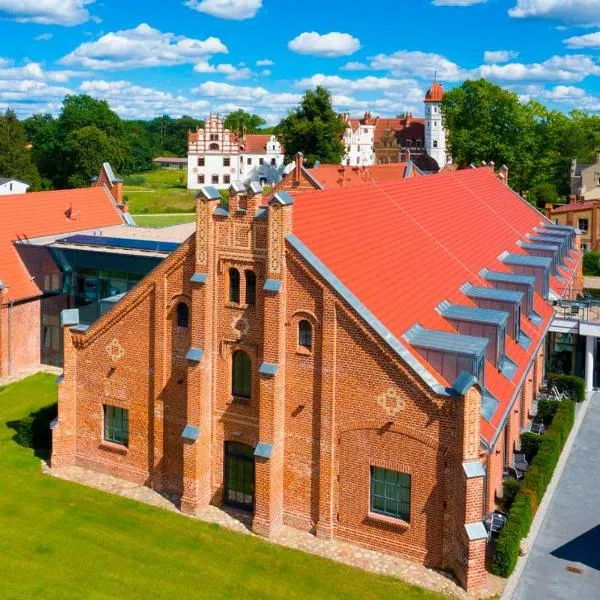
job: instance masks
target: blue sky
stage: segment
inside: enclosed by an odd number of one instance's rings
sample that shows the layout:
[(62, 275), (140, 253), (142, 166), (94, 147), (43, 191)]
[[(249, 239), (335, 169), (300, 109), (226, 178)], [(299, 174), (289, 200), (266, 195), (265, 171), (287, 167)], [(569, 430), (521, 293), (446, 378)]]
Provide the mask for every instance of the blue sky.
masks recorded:
[(273, 124), (299, 101), (302, 91), (321, 82), (333, 92), (336, 109), (360, 115), (367, 107), (372, 113), (389, 116), (408, 111), (422, 115), (422, 98), (435, 72), (447, 89), (466, 79), (484, 76), (519, 93), (525, 99), (532, 97), (560, 110), (582, 109), (600, 112), (600, 0), (373, 0), (369, 2), (323, 0), (0, 0), (0, 111), (10, 106), (23, 116), (36, 112), (58, 112), (64, 95), (84, 92), (106, 100), (125, 118), (150, 118), (164, 113), (202, 118), (210, 111), (227, 112), (239, 107), (261, 114)]

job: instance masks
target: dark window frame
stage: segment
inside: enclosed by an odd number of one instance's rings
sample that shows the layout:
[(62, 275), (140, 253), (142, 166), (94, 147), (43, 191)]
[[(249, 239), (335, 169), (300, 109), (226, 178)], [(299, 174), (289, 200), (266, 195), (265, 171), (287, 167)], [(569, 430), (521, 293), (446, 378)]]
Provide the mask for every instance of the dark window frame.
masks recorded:
[(229, 270), (229, 300), (231, 303), (240, 304), (240, 294), (241, 286), (240, 284), (241, 280), (239, 270), (232, 266)]
[(177, 326), (181, 328), (189, 328), (189, 305), (185, 302), (182, 301), (177, 304), (176, 310)]
[(400, 519), (408, 523), (410, 522), (411, 497), (412, 479), (410, 474), (381, 467), (371, 466), (370, 479), (370, 512), (384, 515), (388, 517)]
[(248, 270), (245, 273), (245, 282), (246, 286), (245, 295), (245, 301), (247, 305), (254, 305), (256, 302), (256, 275), (254, 271)]
[(232, 355), (232, 378), (231, 383), (232, 395), (237, 398), (250, 399), (252, 388), (252, 361), (249, 355), (244, 350), (235, 350)]
[(103, 418), (104, 426), (103, 436), (105, 441), (123, 446), (128, 447), (129, 443), (129, 410), (124, 408), (103, 404), (104, 420)]
[(313, 328), (311, 323), (306, 319), (301, 319), (298, 324), (298, 345), (303, 348), (307, 350), (312, 350), (313, 344)]

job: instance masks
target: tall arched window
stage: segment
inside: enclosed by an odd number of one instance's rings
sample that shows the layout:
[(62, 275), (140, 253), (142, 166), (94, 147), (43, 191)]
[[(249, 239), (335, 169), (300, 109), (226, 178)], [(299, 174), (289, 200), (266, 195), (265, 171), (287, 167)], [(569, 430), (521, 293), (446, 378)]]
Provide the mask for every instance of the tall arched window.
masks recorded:
[(246, 304), (250, 305), (254, 305), (256, 300), (256, 274), (252, 271), (245, 271), (246, 285)]
[(230, 302), (239, 304), (240, 300), (240, 275), (238, 270), (234, 268), (229, 268), (229, 298)]
[(311, 350), (312, 348), (312, 326), (308, 320), (303, 319), (299, 322), (298, 329), (298, 334), (299, 346)]
[(176, 313), (177, 311), (177, 327), (188, 328), (189, 326), (189, 310), (188, 305), (184, 302), (177, 303)]
[(234, 397), (250, 398), (251, 394), (251, 361), (247, 353), (240, 350), (234, 352), (232, 359), (232, 393)]

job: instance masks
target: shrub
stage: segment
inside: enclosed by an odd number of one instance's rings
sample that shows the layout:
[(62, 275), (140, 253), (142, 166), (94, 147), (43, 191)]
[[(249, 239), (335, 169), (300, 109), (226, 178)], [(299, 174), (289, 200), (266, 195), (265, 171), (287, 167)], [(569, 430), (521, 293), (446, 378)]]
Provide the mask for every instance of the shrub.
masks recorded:
[(555, 400), (544, 399), (540, 399), (538, 402), (537, 419), (544, 423), (545, 427), (548, 427), (552, 422), (559, 405), (559, 401)]
[(505, 510), (509, 511), (515, 500), (520, 488), (520, 485), (518, 481), (509, 479), (503, 481), (503, 498)]
[[(551, 479), (559, 459), (562, 450), (574, 422), (575, 408), (574, 402), (570, 400), (566, 400), (552, 403), (556, 405), (551, 407), (554, 412), (554, 417), (548, 429), (537, 444), (537, 451), (526, 473), (519, 490), (510, 509), (507, 521), (499, 536), (492, 570), (495, 574), (505, 577), (509, 576), (514, 569), (519, 555), (520, 540), (528, 534), (531, 525), (532, 517), (535, 513)], [(529, 434), (523, 434), (522, 439), (526, 438), (532, 447), (535, 442), (529, 438)]]
[(557, 387), (559, 391), (565, 392), (572, 398), (578, 402), (581, 402), (585, 400), (585, 383), (583, 378), (573, 375), (561, 375), (554, 373), (549, 373), (548, 378), (550, 384)]
[(596, 276), (600, 275), (600, 252), (588, 252), (584, 254), (583, 261), (583, 271), (584, 275)]
[(542, 436), (530, 432), (526, 432), (521, 435), (521, 449), (525, 456), (528, 463), (532, 462), (537, 453), (542, 440)]
[(508, 577), (514, 569), (519, 555), (520, 540), (528, 534), (531, 525), (532, 515), (530, 500), (528, 496), (519, 494), (516, 499), (511, 509), (505, 526), (500, 532), (496, 546), (496, 553), (492, 569), (494, 574), (504, 577)]

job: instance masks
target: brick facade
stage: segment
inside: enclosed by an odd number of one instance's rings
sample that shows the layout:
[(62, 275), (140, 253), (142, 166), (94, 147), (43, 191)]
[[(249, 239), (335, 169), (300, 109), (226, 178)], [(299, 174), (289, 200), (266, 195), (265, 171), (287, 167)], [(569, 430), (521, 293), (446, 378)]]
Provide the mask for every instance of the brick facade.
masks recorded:
[(40, 299), (12, 303), (8, 302), (0, 302), (0, 377), (8, 376), (40, 364)]
[[(180, 496), (182, 510), (191, 513), (224, 501), (225, 442), (239, 442), (254, 449), (259, 442), (270, 449), (270, 456), (256, 457), (253, 530), (268, 537), (282, 522), (326, 538), (337, 537), (374, 549), (400, 554), (433, 567), (453, 570), (465, 588), (476, 589), (484, 583), (485, 539), (469, 539), (465, 525), (482, 522), (485, 478), (488, 509), (492, 508), (502, 480), (504, 431), (487, 457), (480, 445), (480, 391), (476, 385), (459, 397), (436, 395), (367, 325), (285, 240), (292, 227), (293, 207), (273, 198), (265, 210), (261, 196), (232, 195), (228, 211), (215, 211), (216, 202), (198, 196), (196, 233), (88, 330), (65, 329), (65, 378), (59, 387), (59, 421), (53, 433), (53, 466), (79, 464)], [(381, 467), (410, 475), (410, 517), (409, 522), (370, 511), (370, 468)], [(129, 410), (129, 442), (127, 447), (103, 441), (103, 404)], [(232, 356), (241, 349), (252, 361), (250, 399), (232, 396)], [(527, 383), (510, 409), (507, 429), (511, 450), (518, 442), (522, 405), (530, 406), (534, 383)], [(240, 272), (240, 302), (229, 302), (229, 269)], [(302, 319), (313, 326), (310, 350), (299, 343), (298, 326)], [(256, 273), (256, 303), (245, 304), (247, 271)], [(481, 462), (488, 465), (488, 477), (468, 475), (463, 464)], [(191, 314), (188, 327), (177, 325), (177, 305), (184, 302)], [(182, 439), (186, 424), (199, 428), (197, 439)], [(193, 361), (185, 357), (191, 347), (202, 351)], [(539, 365), (530, 372), (539, 386)], [(268, 292), (262, 288), (267, 281), (278, 284)]]

